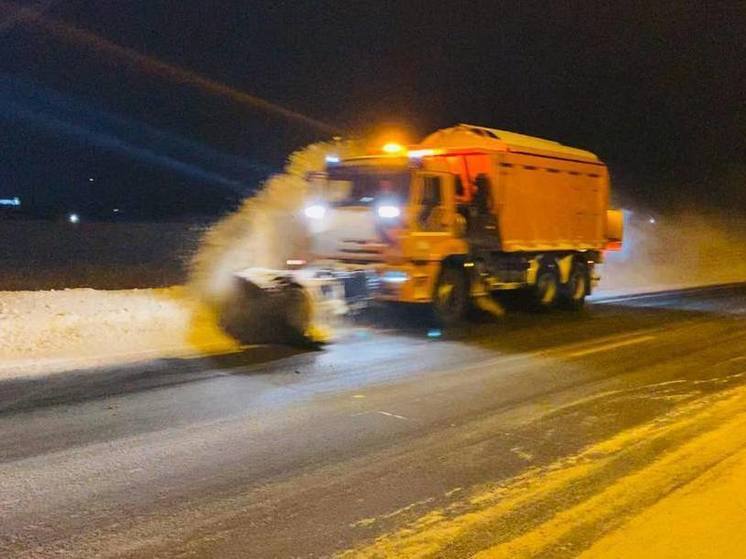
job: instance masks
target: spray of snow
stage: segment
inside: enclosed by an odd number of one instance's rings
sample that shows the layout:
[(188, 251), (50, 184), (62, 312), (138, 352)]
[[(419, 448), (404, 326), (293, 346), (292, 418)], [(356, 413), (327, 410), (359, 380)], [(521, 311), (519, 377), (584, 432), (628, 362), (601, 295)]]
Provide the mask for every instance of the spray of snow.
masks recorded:
[[(313, 337), (321, 335), (319, 312), (308, 312), (306, 305), (310, 302), (299, 299), (296, 292), (265, 294), (238, 280), (238, 273), (249, 268), (284, 269), (287, 261), (308, 254), (308, 231), (303, 209), (309, 198), (308, 173), (324, 170), (326, 156), (333, 154), (344, 157), (352, 153), (355, 148), (352, 142), (338, 143), (323, 142), (310, 145), (292, 154), (283, 172), (270, 178), (256, 196), (247, 199), (239, 210), (220, 221), (206, 233), (192, 262), (190, 286), (192, 292), (216, 317), (226, 329), (245, 343), (283, 343), (296, 340), (299, 325)], [(313, 322), (310, 329), (301, 325)], [(301, 318), (308, 315), (308, 321)]]
[(597, 294), (604, 295), (646, 292), (714, 284), (746, 281), (746, 222), (733, 218), (687, 213), (654, 216), (637, 212), (626, 212), (623, 251), (609, 253), (601, 271), (602, 279)]

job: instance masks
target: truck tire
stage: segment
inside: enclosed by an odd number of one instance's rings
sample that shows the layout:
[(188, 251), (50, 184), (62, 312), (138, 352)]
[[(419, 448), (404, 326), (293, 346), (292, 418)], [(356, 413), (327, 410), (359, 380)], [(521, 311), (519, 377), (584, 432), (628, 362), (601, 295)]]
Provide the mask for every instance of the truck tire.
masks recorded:
[(467, 279), (463, 269), (453, 266), (444, 266), (441, 271), (434, 290), (432, 307), (436, 319), (442, 326), (456, 326), (464, 321), (469, 307), (469, 292)]
[(582, 262), (576, 260), (573, 264), (567, 283), (561, 286), (559, 296), (559, 304), (562, 308), (570, 310), (581, 310), (584, 306), (586, 297), (589, 291), (590, 281), (590, 277), (587, 266)]
[(555, 268), (547, 265), (541, 265), (536, 277), (536, 282), (531, 292), (532, 305), (535, 310), (544, 311), (549, 309), (554, 306), (558, 299), (560, 289), (559, 278)]

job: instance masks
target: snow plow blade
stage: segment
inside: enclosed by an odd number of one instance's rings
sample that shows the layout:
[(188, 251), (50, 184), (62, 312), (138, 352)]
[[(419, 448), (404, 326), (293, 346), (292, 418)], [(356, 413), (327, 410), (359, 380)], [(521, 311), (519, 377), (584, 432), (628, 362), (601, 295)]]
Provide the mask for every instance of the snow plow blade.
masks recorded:
[(219, 323), (224, 331), (243, 344), (281, 344), (305, 347), (319, 345), (327, 340), (325, 325), (332, 317), (347, 313), (342, 284), (332, 276), (324, 276), (302, 270), (293, 271), (252, 268), (235, 274), (232, 295), (220, 311)]

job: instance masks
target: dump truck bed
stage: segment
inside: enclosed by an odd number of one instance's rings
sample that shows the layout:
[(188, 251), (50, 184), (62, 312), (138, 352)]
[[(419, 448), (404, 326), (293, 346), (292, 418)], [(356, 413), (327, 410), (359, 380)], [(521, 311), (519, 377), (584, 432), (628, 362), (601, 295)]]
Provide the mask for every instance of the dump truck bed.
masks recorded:
[(535, 252), (565, 250), (603, 250), (606, 245), (607, 212), (609, 193), (609, 178), (607, 168), (596, 155), (588, 151), (570, 147), (548, 140), (471, 125), (461, 125), (439, 131), (426, 138), (418, 147), (432, 152), (430, 160), (446, 160), (450, 171), (459, 175), (464, 188), (457, 196), (457, 203), (467, 203), (472, 199), (474, 178), (483, 173), (491, 180), (492, 210), (496, 215), (502, 250), (506, 252), (527, 251)]

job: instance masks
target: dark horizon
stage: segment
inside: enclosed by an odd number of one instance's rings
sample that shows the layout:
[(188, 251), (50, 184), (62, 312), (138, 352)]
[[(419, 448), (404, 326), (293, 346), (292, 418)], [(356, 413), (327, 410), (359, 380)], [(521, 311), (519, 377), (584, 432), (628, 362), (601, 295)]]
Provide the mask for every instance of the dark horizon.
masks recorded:
[[(319, 121), (354, 135), (391, 126), (406, 130), (413, 141), (438, 128), (464, 121), (548, 138), (596, 152), (610, 165), (617, 199), (656, 208), (696, 204), (712, 207), (746, 208), (746, 164), (744, 147), (746, 74), (743, 69), (746, 8), (732, 3), (707, 6), (695, 2), (659, 3), (644, 7), (633, 3), (589, 3), (582, 9), (556, 8), (529, 1), (513, 6), (484, 2), (457, 11), (452, 3), (354, 5), (336, 2), (224, 2), (208, 8), (202, 2), (130, 2), (125, 5), (72, 0), (50, 4), (43, 21), (70, 25), (162, 63), (174, 65), (306, 116), (309, 121), (238, 102), (125, 61), (110, 52), (30, 21), (20, 21), (0, 32), (0, 89), (2, 133), (0, 137), (0, 198), (18, 196), (50, 211), (76, 209), (104, 213), (115, 207), (153, 218), (196, 212), (219, 214), (255, 188), (269, 174), (280, 169), (286, 156), (298, 147), (333, 135), (308, 122)], [(0, 22), (14, 14), (8, 4), (0, 4)]]

